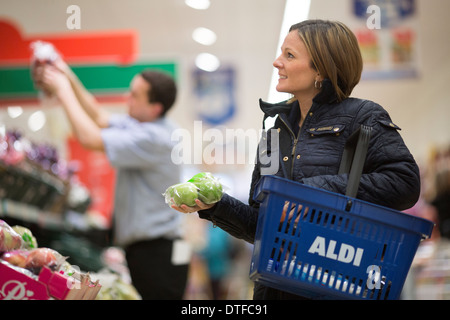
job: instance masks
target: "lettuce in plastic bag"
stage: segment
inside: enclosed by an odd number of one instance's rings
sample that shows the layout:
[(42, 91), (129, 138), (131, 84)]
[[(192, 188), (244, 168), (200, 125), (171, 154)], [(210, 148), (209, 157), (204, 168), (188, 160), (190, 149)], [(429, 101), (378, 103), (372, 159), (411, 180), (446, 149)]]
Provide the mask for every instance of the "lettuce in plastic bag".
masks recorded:
[(188, 206), (196, 206), (195, 199), (199, 199), (206, 204), (210, 204), (218, 202), (222, 198), (223, 192), (223, 187), (219, 180), (210, 173), (208, 172), (202, 172), (195, 175), (186, 182), (173, 185), (167, 188), (163, 194), (165, 197), (166, 202), (170, 206), (175, 205), (179, 206), (185, 204)]
[(170, 206), (174, 204), (180, 207), (183, 203), (188, 206), (194, 206), (196, 205), (195, 201), (198, 197), (198, 190), (194, 183), (188, 182), (184, 183), (180, 183), (169, 187), (164, 194), (166, 198), (166, 202)]
[(208, 172), (203, 172), (193, 176), (188, 182), (191, 182), (197, 186), (198, 190), (198, 197), (202, 202), (206, 204), (210, 204), (218, 202), (222, 198), (223, 192), (223, 187), (219, 180), (210, 173)]

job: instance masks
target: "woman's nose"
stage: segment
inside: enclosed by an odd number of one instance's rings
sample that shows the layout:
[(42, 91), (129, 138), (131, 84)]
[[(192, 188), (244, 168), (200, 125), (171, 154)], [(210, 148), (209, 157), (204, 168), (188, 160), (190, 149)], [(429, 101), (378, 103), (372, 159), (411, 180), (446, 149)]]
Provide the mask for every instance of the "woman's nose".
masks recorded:
[(281, 68), (282, 66), (282, 64), (279, 58), (281, 57), (277, 57), (273, 63), (273, 66), (276, 68)]

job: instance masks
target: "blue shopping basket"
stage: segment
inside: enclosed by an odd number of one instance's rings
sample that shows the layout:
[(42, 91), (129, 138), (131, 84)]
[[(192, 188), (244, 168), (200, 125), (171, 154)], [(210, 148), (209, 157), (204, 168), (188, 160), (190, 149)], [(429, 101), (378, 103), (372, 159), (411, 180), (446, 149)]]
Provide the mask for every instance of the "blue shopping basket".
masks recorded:
[[(431, 235), (434, 224), (430, 221), (357, 199), (348, 194), (356, 194), (357, 187), (348, 185), (347, 194), (343, 195), (312, 187), (290, 180), (274, 176), (262, 176), (253, 196), (260, 204), (259, 214), (250, 271), (250, 279), (271, 287), (313, 299), (368, 299), (373, 300), (398, 299), (413, 259), (421, 241)], [(341, 169), (354, 159), (352, 167), (359, 167), (348, 175), (358, 181), (362, 170), (361, 161), (354, 158), (365, 157), (365, 151), (345, 151), (343, 158), (351, 155)]]

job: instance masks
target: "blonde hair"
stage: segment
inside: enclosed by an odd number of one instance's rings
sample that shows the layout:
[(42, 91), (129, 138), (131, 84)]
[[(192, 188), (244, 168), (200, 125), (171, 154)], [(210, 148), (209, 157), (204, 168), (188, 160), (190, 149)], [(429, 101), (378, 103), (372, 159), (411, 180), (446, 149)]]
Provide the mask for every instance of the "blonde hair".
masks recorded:
[(355, 86), (359, 83), (363, 67), (363, 63), (360, 49), (356, 37), (353, 33), (347, 26), (340, 22), (321, 20), (307, 20), (300, 23), (292, 25), (289, 32), (296, 30), (304, 43), (309, 53), (312, 60), (312, 67), (325, 79), (330, 80), (336, 92), (338, 100), (341, 101), (349, 97)]

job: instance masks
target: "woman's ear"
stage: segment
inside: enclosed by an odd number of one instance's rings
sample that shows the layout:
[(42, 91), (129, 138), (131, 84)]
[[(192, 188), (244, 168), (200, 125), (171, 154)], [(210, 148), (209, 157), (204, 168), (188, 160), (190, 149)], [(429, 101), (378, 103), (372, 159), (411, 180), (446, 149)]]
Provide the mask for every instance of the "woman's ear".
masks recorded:
[(319, 74), (321, 73), (317, 73), (317, 75), (315, 79), (316, 81), (321, 82), (325, 79)]

